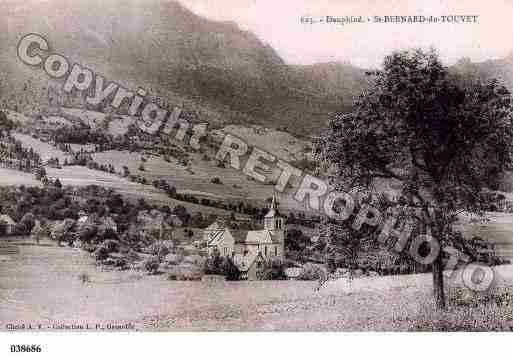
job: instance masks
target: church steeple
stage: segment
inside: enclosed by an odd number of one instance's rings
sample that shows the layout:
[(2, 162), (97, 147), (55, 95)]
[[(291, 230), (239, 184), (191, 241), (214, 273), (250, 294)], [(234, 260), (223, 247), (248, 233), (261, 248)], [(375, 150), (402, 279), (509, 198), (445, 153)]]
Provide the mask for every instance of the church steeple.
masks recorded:
[(276, 198), (276, 194), (274, 192), (273, 195), (269, 211), (264, 218), (264, 228), (273, 231), (280, 231), (284, 229), (283, 224), (284, 226), (284, 218), (280, 214), (278, 210), (278, 202)]
[(273, 193), (272, 202), (270, 208), (271, 210), (275, 210), (275, 211), (277, 210), (277, 206), (276, 195), (274, 191)]

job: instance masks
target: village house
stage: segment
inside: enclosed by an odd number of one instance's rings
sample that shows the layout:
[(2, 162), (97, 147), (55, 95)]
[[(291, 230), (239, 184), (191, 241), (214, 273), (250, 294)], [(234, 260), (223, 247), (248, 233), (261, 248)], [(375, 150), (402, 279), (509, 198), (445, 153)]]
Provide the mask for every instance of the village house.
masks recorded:
[(16, 223), (9, 215), (5, 214), (0, 214), (0, 223), (3, 223), (5, 226), (5, 234), (7, 235), (11, 235), (15, 233), (15, 229)]
[(284, 259), (285, 219), (278, 211), (276, 199), (274, 196), (269, 210), (264, 219), (264, 228), (260, 230), (235, 230), (228, 228), (222, 221), (216, 221), (209, 226), (204, 231), (203, 238), (207, 245), (207, 253), (211, 256), (216, 250), (223, 257), (231, 257), (234, 263), (240, 270), (242, 279), (246, 279), (255, 280), (258, 268), (264, 260), (276, 258), (279, 259)]
[(164, 213), (157, 210), (153, 210), (149, 211), (141, 211), (138, 213), (137, 222), (139, 225), (141, 235), (146, 238), (149, 237), (156, 237), (160, 240), (164, 240), (171, 239), (172, 235), (173, 227), (176, 225), (181, 224), (181, 222), (177, 217), (172, 215), (166, 217)]
[(106, 229), (110, 229), (114, 232), (118, 232), (118, 228), (116, 223), (112, 217), (108, 215), (100, 218), (97, 214), (87, 215), (85, 212), (81, 211), (79, 213), (79, 218), (77, 221), (77, 225), (80, 227), (90, 225), (105, 226)]

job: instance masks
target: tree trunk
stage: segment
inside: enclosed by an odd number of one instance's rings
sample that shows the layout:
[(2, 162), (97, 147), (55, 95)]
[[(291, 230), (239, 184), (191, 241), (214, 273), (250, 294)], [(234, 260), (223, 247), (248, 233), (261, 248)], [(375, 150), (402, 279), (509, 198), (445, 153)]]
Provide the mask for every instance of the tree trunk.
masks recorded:
[(443, 310), (446, 308), (444, 288), (443, 268), (442, 257), (442, 253), (440, 250), (440, 253), (433, 263), (432, 265), (433, 281), (433, 291), (436, 308)]
[[(440, 246), (440, 250), (438, 255), (432, 264), (433, 284), (433, 292), (436, 309), (445, 310), (446, 306), (445, 298), (444, 285), (443, 269), (442, 240), (445, 234), (445, 226), (444, 222), (443, 213), (439, 210), (435, 210), (431, 221), (432, 227), (429, 234), (435, 237), (434, 239), (437, 240)], [(442, 206), (436, 206), (436, 208), (440, 208)]]

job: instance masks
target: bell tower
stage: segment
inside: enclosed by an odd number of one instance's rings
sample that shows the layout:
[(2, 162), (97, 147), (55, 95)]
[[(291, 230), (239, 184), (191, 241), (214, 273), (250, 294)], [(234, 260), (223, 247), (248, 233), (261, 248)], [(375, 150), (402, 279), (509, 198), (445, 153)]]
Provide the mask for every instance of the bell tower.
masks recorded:
[(278, 208), (278, 202), (274, 193), (270, 207), (269, 212), (265, 215), (264, 220), (264, 229), (270, 232), (274, 242), (278, 245), (277, 255), (282, 256), (284, 252), (285, 230), (285, 218), (279, 213)]

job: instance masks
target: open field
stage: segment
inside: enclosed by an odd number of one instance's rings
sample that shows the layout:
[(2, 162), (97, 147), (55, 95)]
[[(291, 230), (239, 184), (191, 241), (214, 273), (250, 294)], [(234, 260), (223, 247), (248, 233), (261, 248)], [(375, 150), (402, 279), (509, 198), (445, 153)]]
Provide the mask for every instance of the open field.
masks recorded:
[(193, 213), (198, 211), (207, 214), (214, 213), (218, 214), (229, 215), (229, 212), (224, 210), (195, 204), (187, 202), (183, 202), (170, 198), (162, 191), (154, 188), (151, 184), (147, 185), (131, 182), (116, 175), (101, 171), (94, 170), (81, 166), (66, 166), (61, 169), (47, 168), (47, 173), (50, 178), (59, 178), (61, 182), (65, 187), (67, 185), (76, 186), (99, 185), (105, 188), (110, 188), (128, 198), (137, 199), (141, 198), (164, 205), (166, 204), (172, 207), (178, 205), (182, 205)]
[[(318, 292), (316, 282), (284, 281), (207, 283), (167, 281), (163, 276), (149, 276), (136, 272), (101, 271), (87, 253), (46, 242), (39, 245), (19, 245), (20, 253), (0, 262), (0, 328), (9, 323), (41, 324), (45, 328), (53, 324), (77, 324), (93, 326), (97, 324), (132, 324), (139, 330), (411, 330), (421, 328), (425, 320), (432, 319), (431, 275), (414, 275), (356, 279), (349, 285), (346, 280), (330, 281)], [(513, 277), (513, 266), (505, 266), (498, 268), (500, 286), (511, 285)], [(506, 309), (510, 316), (502, 319), (506, 329), (513, 324), (512, 310)], [(83, 285), (78, 276), (83, 273), (89, 274), (90, 282)], [(31, 240), (19, 239), (17, 244), (29, 244)], [(448, 286), (458, 286), (458, 279)]]
[[(71, 185), (76, 186), (99, 185), (104, 187), (113, 189), (127, 198), (134, 200), (141, 198), (162, 205), (168, 205), (172, 208), (178, 205), (182, 205), (187, 208), (190, 213), (199, 212), (206, 214), (218, 214), (227, 216), (231, 213), (221, 209), (180, 201), (170, 198), (160, 190), (154, 188), (150, 185), (146, 185), (130, 182), (118, 176), (101, 171), (92, 170), (82, 166), (67, 166), (61, 169), (47, 168), (47, 173), (50, 178), (59, 178), (63, 186)], [(41, 182), (34, 179), (34, 174), (4, 168), (0, 168), (0, 186), (17, 186), (21, 185), (30, 186), (42, 186)]]
[(70, 156), (50, 144), (34, 138), (28, 135), (15, 132), (12, 134), (14, 138), (20, 141), (25, 148), (31, 148), (40, 155), (42, 160), (46, 161), (50, 158), (58, 158), (62, 162)]
[[(200, 154), (190, 154), (190, 165), (186, 168), (173, 159), (169, 163), (159, 156), (146, 156), (146, 162), (144, 162), (145, 171), (140, 171), (141, 157), (140, 153), (125, 151), (112, 150), (93, 154), (94, 160), (101, 164), (113, 164), (118, 172), (124, 166), (128, 167), (131, 174), (143, 176), (150, 182), (156, 179), (164, 179), (176, 187), (178, 191), (192, 194), (213, 199), (225, 198), (229, 200), (243, 200), (262, 205), (264, 200), (272, 196), (274, 186), (266, 185), (248, 178), (243, 172), (230, 168), (218, 168), (211, 162), (202, 160)], [(292, 191), (280, 196), (280, 204), (283, 209), (304, 210), (303, 205), (295, 201), (292, 197)], [(220, 178), (222, 184), (214, 184), (210, 181), (215, 177)]]
[[(151, 183), (154, 179), (163, 179), (174, 185), (179, 192), (194, 194), (200, 197), (205, 197), (216, 200), (221, 197), (233, 200), (242, 200), (257, 206), (265, 206), (264, 200), (273, 194), (273, 185), (260, 183), (244, 174), (242, 170), (236, 170), (229, 167), (225, 168), (218, 168), (213, 158), (216, 154), (210, 154), (212, 160), (205, 160), (202, 154), (189, 152), (189, 159), (187, 167), (179, 163), (177, 159), (171, 158), (171, 162), (166, 162), (162, 156), (146, 156), (145, 171), (139, 171), (142, 153), (114, 150), (92, 154), (94, 160), (100, 164), (112, 164), (117, 171), (121, 171), (123, 166), (127, 166), (132, 174), (143, 176)], [(249, 145), (258, 147), (266, 150), (280, 158), (287, 160), (293, 160), (303, 158), (307, 142), (296, 138), (288, 133), (259, 127), (248, 127), (231, 125), (222, 130), (236, 135), (245, 140)], [(74, 108), (61, 108), (62, 116), (51, 116), (46, 118), (47, 121), (68, 125), (75, 122), (81, 122), (95, 128), (101, 127), (105, 119), (105, 114), (98, 112)], [(13, 136), (20, 141), (24, 147), (33, 148), (41, 157), (45, 161), (51, 158), (59, 158), (62, 164), (65, 158), (69, 159), (69, 155), (63, 152), (51, 144), (18, 132), (14, 132)], [(134, 120), (131, 116), (115, 116), (109, 124), (108, 132), (114, 135), (123, 134)], [(310, 212), (308, 208), (293, 199), (294, 189), (288, 189), (285, 194), (280, 195), (280, 204), (283, 209)], [(38, 126), (36, 120), (13, 111), (8, 111), (8, 116), (15, 121), (32, 126)], [(264, 174), (270, 179), (277, 179), (280, 173), (280, 169), (272, 165), (272, 170)], [(71, 144), (72, 149), (77, 151), (81, 148), (92, 151), (94, 144), (80, 145)], [(74, 177), (76, 182), (82, 182), (82, 174), (79, 170)], [(215, 177), (221, 178), (222, 184), (214, 184), (210, 181)], [(292, 182), (296, 188), (299, 184), (299, 179), (293, 177)], [(66, 177), (71, 181), (74, 174), (69, 172)], [(243, 165), (249, 156), (244, 156), (242, 163)], [(179, 148), (184, 144), (177, 143)]]
[(33, 174), (16, 170), (5, 168), (0, 168), (0, 186), (13, 186), (13, 185), (17, 186), (21, 185), (30, 186), (34, 186), (38, 187), (43, 185), (41, 182), (36, 180)]
[(245, 141), (248, 145), (253, 146), (266, 151), (286, 161), (298, 160), (305, 157), (305, 149), (308, 145), (307, 141), (301, 140), (286, 132), (255, 126), (249, 127), (237, 125), (229, 125), (222, 129), (223, 132), (232, 134)]
[(35, 121), (30, 117), (28, 117), (20, 113), (7, 109), (0, 109), (0, 111), (3, 111), (7, 116), (10, 120), (18, 123), (22, 125), (26, 125), (31, 123)]

